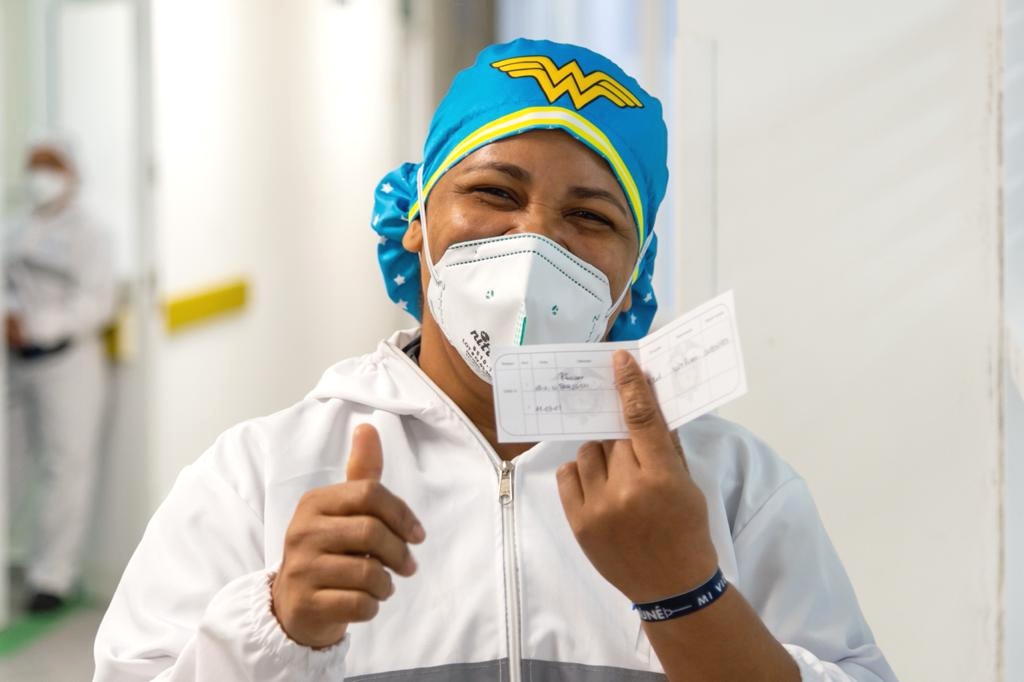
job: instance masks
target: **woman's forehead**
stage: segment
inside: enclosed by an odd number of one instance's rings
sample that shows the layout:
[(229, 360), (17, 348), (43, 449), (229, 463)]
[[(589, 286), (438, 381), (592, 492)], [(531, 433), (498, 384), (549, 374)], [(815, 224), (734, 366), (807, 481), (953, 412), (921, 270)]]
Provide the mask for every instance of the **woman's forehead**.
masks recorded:
[(600, 181), (621, 190), (620, 186), (609, 165), (603, 158), (577, 139), (561, 130), (532, 130), (520, 134), (504, 138), (483, 146), (466, 156), (453, 169), (467, 170), (478, 166), (482, 163), (504, 162), (514, 164), (530, 164), (549, 171), (571, 173), (573, 177), (586, 176), (592, 181)]

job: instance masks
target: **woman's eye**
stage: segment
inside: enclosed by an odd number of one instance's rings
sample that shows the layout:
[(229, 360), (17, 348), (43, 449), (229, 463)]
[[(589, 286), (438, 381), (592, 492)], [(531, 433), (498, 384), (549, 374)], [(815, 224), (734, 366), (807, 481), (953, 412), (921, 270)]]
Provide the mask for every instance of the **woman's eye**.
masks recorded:
[(504, 189), (496, 187), (478, 187), (475, 191), (489, 195), (497, 198), (510, 200), (514, 198), (510, 192)]
[(599, 214), (584, 210), (577, 210), (572, 213), (572, 215), (588, 221), (602, 224), (611, 227), (615, 225), (610, 220)]

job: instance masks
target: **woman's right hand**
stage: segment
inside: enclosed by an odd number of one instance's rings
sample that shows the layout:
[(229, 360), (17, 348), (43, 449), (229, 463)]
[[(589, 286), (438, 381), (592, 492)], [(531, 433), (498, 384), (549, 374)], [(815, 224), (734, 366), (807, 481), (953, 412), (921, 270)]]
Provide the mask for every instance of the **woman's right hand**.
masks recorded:
[(417, 518), (403, 501), (380, 484), (383, 465), (382, 449), (376, 428), (364, 423), (354, 431), (345, 482), (310, 490), (301, 498), (286, 532), (282, 564), (271, 588), (273, 612), (287, 635), (298, 643), (315, 648), (324, 648), (339, 642), (343, 638), (349, 623), (371, 620), (377, 613), (380, 601), (387, 599), (395, 590), (389, 569), (402, 576), (411, 576), (417, 568), (407, 543), (421, 543), (426, 535)]

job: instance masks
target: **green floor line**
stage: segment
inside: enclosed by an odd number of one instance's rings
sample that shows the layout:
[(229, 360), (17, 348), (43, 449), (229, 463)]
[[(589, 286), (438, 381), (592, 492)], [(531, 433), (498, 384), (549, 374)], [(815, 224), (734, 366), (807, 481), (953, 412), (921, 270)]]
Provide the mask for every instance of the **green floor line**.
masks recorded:
[(68, 600), (64, 606), (54, 612), (45, 614), (24, 614), (16, 618), (7, 628), (0, 630), (0, 658), (10, 656), (31, 644), (45, 635), (70, 614), (90, 604), (88, 598), (80, 596)]

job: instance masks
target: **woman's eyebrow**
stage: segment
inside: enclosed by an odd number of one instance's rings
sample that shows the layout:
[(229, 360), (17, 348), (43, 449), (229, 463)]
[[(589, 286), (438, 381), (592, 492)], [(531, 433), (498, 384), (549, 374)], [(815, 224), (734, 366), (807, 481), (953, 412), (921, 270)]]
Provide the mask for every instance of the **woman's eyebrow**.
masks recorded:
[(481, 161), (468, 166), (463, 170), (467, 171), (488, 170), (495, 170), (504, 173), (521, 182), (529, 182), (531, 175), (526, 169), (511, 163), (496, 161)]
[(568, 189), (569, 195), (575, 198), (582, 199), (598, 199), (603, 200), (612, 204), (625, 216), (631, 216), (619, 199), (612, 193), (606, 190), (590, 187), (578, 186), (574, 186)]

